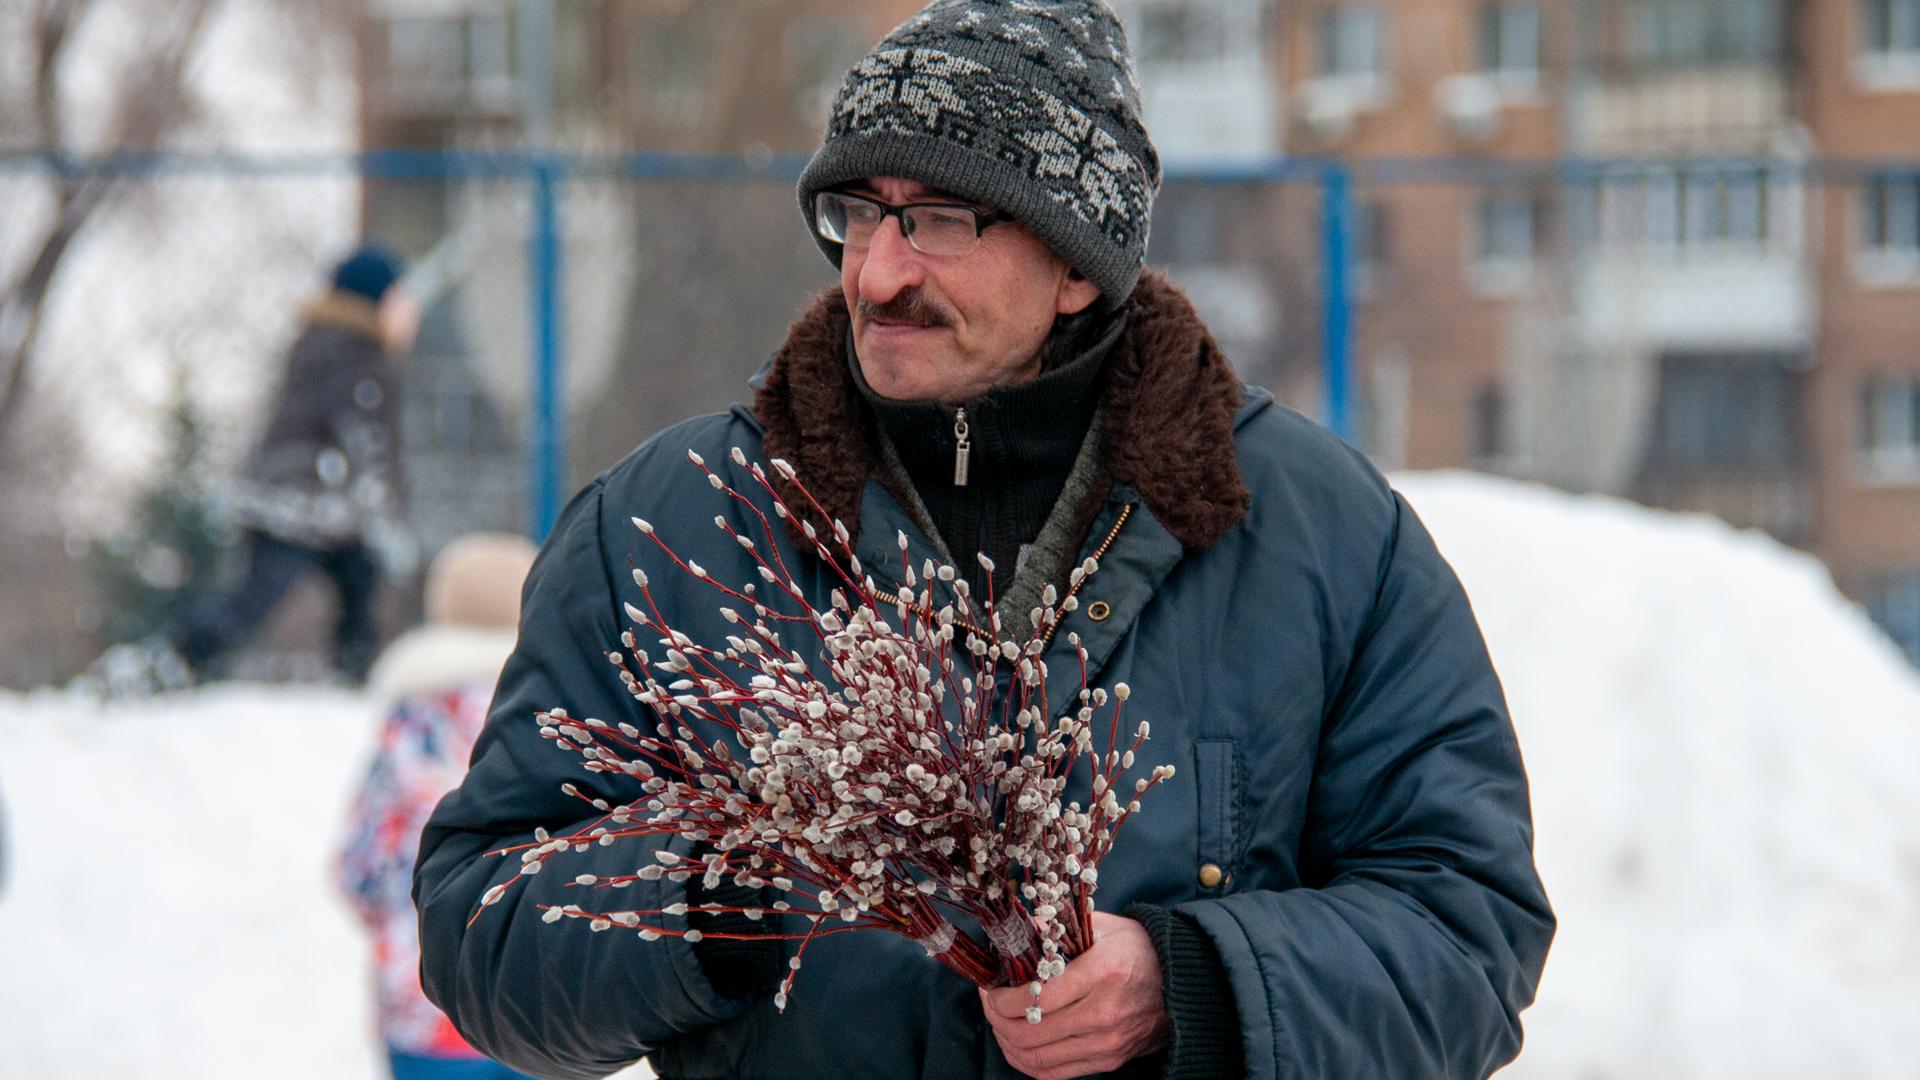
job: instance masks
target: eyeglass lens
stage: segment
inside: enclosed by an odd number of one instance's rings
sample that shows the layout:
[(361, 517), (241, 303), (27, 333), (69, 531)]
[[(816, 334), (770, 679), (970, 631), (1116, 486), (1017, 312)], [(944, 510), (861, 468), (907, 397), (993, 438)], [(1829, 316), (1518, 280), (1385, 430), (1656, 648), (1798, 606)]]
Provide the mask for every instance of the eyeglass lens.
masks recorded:
[(816, 199), (816, 217), (820, 232), (826, 239), (858, 249), (869, 247), (890, 209), (897, 209), (905, 235), (915, 249), (927, 254), (958, 255), (969, 253), (977, 246), (981, 229), (973, 211), (962, 208), (928, 205), (913, 205), (901, 208), (889, 208), (877, 202), (841, 193), (826, 192)]

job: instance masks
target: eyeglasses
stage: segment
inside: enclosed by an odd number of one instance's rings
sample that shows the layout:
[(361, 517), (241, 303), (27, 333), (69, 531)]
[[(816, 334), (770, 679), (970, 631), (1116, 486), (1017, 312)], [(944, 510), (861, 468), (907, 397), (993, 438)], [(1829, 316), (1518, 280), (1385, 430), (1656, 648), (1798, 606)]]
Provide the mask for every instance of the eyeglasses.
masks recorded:
[(1011, 216), (997, 211), (985, 211), (962, 205), (921, 203), (897, 206), (852, 193), (829, 191), (815, 195), (816, 229), (823, 239), (857, 249), (866, 249), (887, 217), (898, 217), (902, 233), (915, 250), (935, 256), (963, 256), (974, 251), (985, 228), (1014, 220)]

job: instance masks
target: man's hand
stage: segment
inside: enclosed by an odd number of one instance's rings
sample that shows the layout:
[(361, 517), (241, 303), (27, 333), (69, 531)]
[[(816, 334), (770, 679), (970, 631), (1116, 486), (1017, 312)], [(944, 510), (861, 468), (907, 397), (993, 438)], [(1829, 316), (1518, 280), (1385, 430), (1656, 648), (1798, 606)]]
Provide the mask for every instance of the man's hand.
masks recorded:
[[(1131, 1059), (1163, 1049), (1171, 1041), (1172, 1029), (1164, 1008), (1161, 968), (1145, 928), (1133, 920), (1100, 912), (1092, 916), (1096, 944), (1070, 962), (1064, 972), (1047, 981), (1037, 1002), (1027, 985), (981, 991), (982, 1007), (1009, 1064), (1038, 1080), (1060, 1080), (1115, 1070)], [(1037, 1003), (1044, 1012), (1040, 1024), (1029, 1023), (1026, 1011)]]

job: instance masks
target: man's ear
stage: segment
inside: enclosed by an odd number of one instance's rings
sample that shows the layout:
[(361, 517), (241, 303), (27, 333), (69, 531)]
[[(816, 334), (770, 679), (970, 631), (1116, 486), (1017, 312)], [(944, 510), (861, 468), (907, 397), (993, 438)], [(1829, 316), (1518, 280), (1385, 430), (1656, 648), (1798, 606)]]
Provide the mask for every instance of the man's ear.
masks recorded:
[(1101, 290), (1076, 269), (1069, 268), (1068, 274), (1062, 281), (1057, 295), (1056, 308), (1058, 314), (1066, 316), (1076, 315), (1086, 310), (1101, 296)]

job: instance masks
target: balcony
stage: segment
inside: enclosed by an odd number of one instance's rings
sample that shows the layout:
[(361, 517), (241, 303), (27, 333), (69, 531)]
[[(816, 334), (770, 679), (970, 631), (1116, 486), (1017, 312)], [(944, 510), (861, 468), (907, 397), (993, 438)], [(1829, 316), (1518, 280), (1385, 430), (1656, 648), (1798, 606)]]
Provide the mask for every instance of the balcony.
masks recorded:
[(1626, 166), (1575, 192), (1577, 240), (1574, 328), (1579, 339), (1590, 346), (1666, 353), (1707, 351), (1804, 352), (1816, 331), (1815, 281), (1806, 251), (1807, 186), (1792, 161), (1711, 160)]
[(1637, 351), (1739, 350), (1744, 351), (1797, 350), (1807, 348), (1814, 335), (1816, 308), (1811, 277), (1798, 259), (1729, 252), (1717, 255), (1697, 254), (1683, 260), (1643, 261), (1623, 257), (1602, 260), (1585, 273), (1586, 280), (1576, 293), (1575, 328), (1581, 341), (1600, 348), (1632, 347)]
[(1777, 65), (1755, 63), (1627, 71), (1609, 76), (1575, 102), (1575, 130), (1585, 151), (1598, 156), (1716, 152), (1743, 153), (1771, 151), (1795, 129), (1787, 77)]

